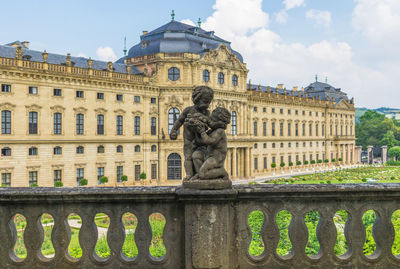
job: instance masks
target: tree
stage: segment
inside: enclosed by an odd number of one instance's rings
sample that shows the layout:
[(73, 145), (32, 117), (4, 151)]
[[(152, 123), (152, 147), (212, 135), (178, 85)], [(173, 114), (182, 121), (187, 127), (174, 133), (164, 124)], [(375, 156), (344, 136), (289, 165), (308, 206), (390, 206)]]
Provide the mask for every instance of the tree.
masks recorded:
[(281, 162), (280, 164), (280, 168), (281, 166), (282, 168), (285, 166), (285, 162)]
[(80, 180), (79, 183), (80, 186), (86, 186), (88, 184), (88, 180), (84, 178)]
[(142, 174), (141, 172), (139, 176), (140, 180), (144, 180), (148, 177), (147, 176), (145, 172), (142, 172)]
[(271, 168), (276, 168), (276, 163), (271, 163)]
[(63, 187), (63, 182), (60, 180), (58, 180), (54, 182), (54, 186), (57, 187)]
[(380, 142), (381, 145), (386, 145), (390, 148), (395, 147), (393, 146), (398, 145), (400, 144), (398, 140), (396, 140), (393, 129), (386, 132)]
[(103, 175), (100, 179), (100, 181), (103, 185), (104, 184), (108, 182), (108, 177), (104, 176)]
[(128, 179), (129, 178), (125, 175), (122, 175), (120, 179), (121, 179), (122, 182), (126, 182)]
[(396, 161), (400, 160), (400, 146), (396, 146), (398, 147), (393, 147), (389, 149), (388, 154), (391, 158), (395, 158)]
[(296, 164), (297, 165), (301, 165), (301, 161), (297, 161)]

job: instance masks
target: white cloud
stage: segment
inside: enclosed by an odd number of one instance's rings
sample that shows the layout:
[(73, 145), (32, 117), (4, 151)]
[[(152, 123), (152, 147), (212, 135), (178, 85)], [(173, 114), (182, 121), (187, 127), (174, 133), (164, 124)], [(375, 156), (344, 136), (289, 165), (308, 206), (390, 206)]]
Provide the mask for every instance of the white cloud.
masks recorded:
[(96, 50), (96, 54), (99, 59), (103, 61), (116, 61), (117, 59), (117, 58), (112, 48), (108, 46), (104, 47), (100, 47)]
[(287, 10), (302, 6), (303, 4), (304, 6), (304, 0), (284, 0), (283, 3), (285, 5), (285, 9)]
[[(354, 50), (349, 43), (324, 40), (308, 45), (297, 43), (288, 43), (276, 33), (267, 28), (269, 15), (263, 11), (261, 1), (251, 0), (248, 5), (243, 5), (243, 1), (237, 0), (217, 0), (214, 6), (214, 13), (204, 22), (204, 27), (208, 30), (214, 30), (217, 35), (232, 42), (232, 48), (240, 52), (243, 56), (249, 70), (248, 78), (255, 84), (269, 85), (274, 86), (279, 83), (284, 83), (287, 88), (294, 86), (306, 86), (314, 80), (314, 76), (317, 72), (320, 78), (328, 77), (330, 83), (334, 86), (342, 88), (350, 97), (355, 96), (357, 106), (370, 106), (374, 107), (382, 105), (398, 106), (398, 94), (395, 90), (400, 83), (400, 79), (396, 73), (399, 65), (385, 64), (378, 68), (369, 67), (363, 64), (357, 63)], [(377, 90), (385, 90), (385, 94), (377, 94)]]
[(281, 11), (275, 14), (275, 18), (278, 23), (282, 23), (282, 24), (286, 23), (288, 19), (288, 15), (286, 11), (287, 10), (281, 10)]
[(312, 20), (314, 20), (316, 24), (327, 27), (328, 26), (330, 25), (331, 21), (331, 13), (328, 11), (324, 11), (313, 9), (306, 12), (306, 18)]
[(184, 23), (189, 25), (196, 26), (197, 26), (192, 20), (188, 19), (184, 19), (179, 22)]
[(78, 57), (88, 58), (84, 53), (80, 53), (79, 52)]

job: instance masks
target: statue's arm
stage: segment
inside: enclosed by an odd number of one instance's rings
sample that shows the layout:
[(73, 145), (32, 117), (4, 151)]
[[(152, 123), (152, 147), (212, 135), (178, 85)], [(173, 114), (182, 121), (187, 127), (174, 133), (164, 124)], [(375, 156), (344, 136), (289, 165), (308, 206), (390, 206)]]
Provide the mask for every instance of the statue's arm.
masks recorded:
[(173, 126), (171, 131), (177, 131), (184, 123), (188, 113), (188, 109), (186, 109), (188, 108), (184, 109), (182, 113), (175, 122)]
[(208, 145), (214, 145), (218, 144), (223, 136), (221, 135), (221, 131), (224, 132), (223, 130), (218, 130), (214, 132), (209, 136), (205, 131), (201, 132), (201, 136), (202, 142)]

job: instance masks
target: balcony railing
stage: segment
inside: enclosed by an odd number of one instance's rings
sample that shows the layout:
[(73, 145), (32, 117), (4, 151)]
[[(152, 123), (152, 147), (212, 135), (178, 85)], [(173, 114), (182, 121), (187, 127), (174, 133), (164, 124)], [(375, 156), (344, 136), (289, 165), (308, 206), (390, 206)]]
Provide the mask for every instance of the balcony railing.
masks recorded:
[[(240, 185), (228, 190), (190, 190), (177, 187), (71, 188), (0, 188), (0, 268), (214, 268), (400, 268), (400, 257), (392, 255), (392, 247), (396, 234), (391, 219), (393, 212), (400, 208), (400, 187), (396, 184), (364, 184), (327, 185)], [(166, 222), (163, 233), (163, 240), (167, 253), (161, 258), (152, 257), (149, 250), (152, 239), (152, 232), (148, 217), (155, 211), (164, 215)], [(135, 241), (139, 254), (134, 258), (127, 258), (122, 252), (125, 236), (125, 229), (120, 217), (127, 212), (131, 212), (137, 217), (138, 223), (135, 232)], [(110, 219), (107, 237), (111, 255), (104, 259), (97, 256), (94, 251), (98, 235), (94, 218), (97, 213), (106, 213)], [(258, 256), (249, 255), (249, 246), (252, 240), (252, 232), (248, 223), (248, 215), (255, 210), (261, 211), (264, 215), (264, 222), (260, 232), (264, 247), (263, 253)], [(283, 210), (287, 210), (292, 214), (291, 223), (288, 231), (292, 247), (291, 252), (285, 256), (278, 255), (276, 249), (281, 236), (276, 221), (277, 214)], [(304, 250), (309, 239), (308, 230), (304, 220), (306, 212), (317, 210), (320, 216), (316, 234), (320, 245), (319, 253), (309, 257)], [(68, 246), (71, 239), (71, 232), (67, 219), (70, 213), (76, 213), (81, 217), (82, 223), (79, 234), (79, 240), (82, 251), (82, 258), (76, 259), (68, 255)], [(340, 210), (346, 210), (348, 214), (344, 232), (348, 246), (347, 252), (341, 256), (335, 255), (334, 248), (337, 237), (337, 229), (334, 222), (335, 213)], [(366, 233), (361, 216), (368, 210), (374, 210), (376, 218), (373, 228), (373, 236), (376, 243), (376, 251), (370, 256), (363, 255), (363, 247)], [(44, 212), (50, 214), (54, 220), (51, 239), (56, 254), (51, 258), (43, 256), (41, 251), (44, 235), (40, 218)], [(17, 231), (13, 221), (14, 214), (22, 214), (26, 219), (26, 226), (23, 237), (28, 255), (23, 259), (16, 257), (14, 247), (17, 237)]]

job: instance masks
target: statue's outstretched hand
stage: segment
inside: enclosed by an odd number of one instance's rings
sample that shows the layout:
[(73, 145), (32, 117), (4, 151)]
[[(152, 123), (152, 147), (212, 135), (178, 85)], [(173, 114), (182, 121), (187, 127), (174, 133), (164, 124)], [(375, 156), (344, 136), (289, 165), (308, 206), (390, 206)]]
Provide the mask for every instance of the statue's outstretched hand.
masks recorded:
[(175, 130), (171, 130), (170, 137), (171, 140), (176, 140), (177, 138), (177, 132)]

